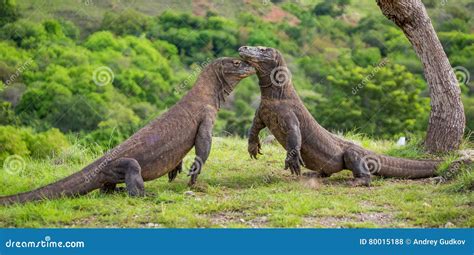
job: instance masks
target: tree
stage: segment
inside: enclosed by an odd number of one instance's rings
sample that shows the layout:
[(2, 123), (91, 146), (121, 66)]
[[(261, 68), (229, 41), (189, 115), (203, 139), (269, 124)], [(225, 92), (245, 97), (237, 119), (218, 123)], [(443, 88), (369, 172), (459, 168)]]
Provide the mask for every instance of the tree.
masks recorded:
[(0, 27), (7, 23), (14, 22), (19, 16), (18, 10), (16, 4), (14, 0), (0, 0)]
[[(344, 66), (336, 64), (327, 79), (331, 86), (330, 90), (324, 88), (319, 91), (320, 95), (303, 95), (304, 102), (313, 101), (308, 105), (315, 104), (315, 107), (309, 107), (310, 111), (322, 125), (330, 130), (347, 132), (355, 129), (359, 132), (373, 136), (390, 139), (419, 134), (427, 127), (421, 120), (427, 120), (429, 109), (429, 99), (420, 95), (424, 85), (422, 79), (407, 71), (404, 66), (390, 63), (385, 59), (376, 66), (363, 67), (350, 65)], [(317, 107), (322, 105), (326, 107)]]
[(107, 12), (104, 16), (101, 27), (104, 30), (109, 30), (113, 32), (118, 35), (132, 35), (139, 36), (147, 30), (149, 21), (150, 18), (144, 15), (139, 12), (132, 10), (128, 9), (123, 12), (119, 14), (116, 14), (111, 12)]
[(377, 0), (378, 5), (384, 15), (395, 23), (404, 33), (414, 48), (423, 65), (425, 77), (430, 88), (431, 110), (427, 134), (424, 144), (426, 150), (430, 152), (445, 152), (455, 150), (459, 148), (464, 133), (465, 123), (464, 111), (460, 96), (460, 89), (455, 75), (452, 69), (449, 61), (437, 36), (430, 19), (421, 0)]
[(314, 9), (313, 8), (313, 13), (316, 15), (328, 15), (334, 17), (340, 16), (344, 13), (346, 6), (350, 4), (350, 0), (340, 0), (332, 1), (334, 0), (328, 1), (326, 0), (316, 5)]

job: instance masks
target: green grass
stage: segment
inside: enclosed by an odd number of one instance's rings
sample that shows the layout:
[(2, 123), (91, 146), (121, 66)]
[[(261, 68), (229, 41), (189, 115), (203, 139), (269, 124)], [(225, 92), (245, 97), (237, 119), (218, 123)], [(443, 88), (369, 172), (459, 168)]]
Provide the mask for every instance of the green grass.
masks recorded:
[[(397, 227), (474, 227), (473, 193), (458, 187), (465, 182), (472, 183), (472, 171), (464, 171), (462, 176), (449, 184), (435, 184), (428, 180), (403, 180), (375, 178), (371, 188), (351, 187), (347, 182), (352, 178), (349, 171), (340, 172), (327, 179), (314, 179), (293, 177), (283, 169), (284, 151), (281, 146), (274, 144), (263, 145), (263, 155), (257, 160), (251, 160), (246, 153), (246, 141), (236, 138), (214, 138), (212, 151), (210, 158), (198, 180), (198, 184), (189, 195), (187, 184), (188, 178), (184, 173), (170, 184), (165, 177), (146, 183), (147, 196), (143, 198), (131, 198), (123, 193), (104, 195), (96, 191), (78, 198), (62, 199), (4, 207), (0, 207), (0, 227), (209, 227), (227, 227), (231, 228), (254, 227)], [(0, 171), (0, 196), (29, 190), (49, 183), (72, 173), (93, 160), (94, 156), (86, 150), (79, 149), (46, 161), (25, 160), (25, 168), (17, 174), (10, 174), (5, 171)], [(364, 137), (353, 135), (348, 137), (375, 151), (421, 157), (412, 145), (406, 146), (407, 154), (390, 142), (384, 141), (373, 141)]]

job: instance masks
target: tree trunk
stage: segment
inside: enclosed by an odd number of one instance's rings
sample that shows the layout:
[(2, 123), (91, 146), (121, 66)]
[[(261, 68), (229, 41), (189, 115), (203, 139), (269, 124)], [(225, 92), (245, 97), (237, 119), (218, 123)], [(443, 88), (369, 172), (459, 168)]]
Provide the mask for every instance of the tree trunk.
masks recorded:
[(376, 0), (379, 7), (384, 15), (402, 29), (404, 33), (413, 46), (416, 53), (421, 60), (424, 68), (424, 74), (429, 86), (431, 102), (431, 110), (427, 135), (424, 144), (427, 151), (432, 152), (446, 152), (458, 149), (463, 137), (465, 125), (465, 117), (460, 95), (460, 90), (458, 82), (447, 57), (438, 38), (432, 25), (431, 21), (421, 0)]

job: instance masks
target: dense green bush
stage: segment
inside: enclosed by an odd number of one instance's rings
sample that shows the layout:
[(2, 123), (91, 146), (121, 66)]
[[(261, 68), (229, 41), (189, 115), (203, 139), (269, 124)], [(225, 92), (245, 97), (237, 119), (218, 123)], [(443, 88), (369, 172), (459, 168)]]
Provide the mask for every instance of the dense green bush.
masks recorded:
[(52, 157), (60, 153), (68, 147), (70, 146), (68, 139), (57, 129), (51, 129), (44, 132), (35, 132), (30, 128), (19, 128), (12, 126), (0, 126), (0, 162), (1, 162), (10, 155), (29, 156), (36, 158), (43, 158)]
[(11, 126), (0, 126), (0, 162), (10, 155), (26, 156), (30, 154), (27, 144), (23, 139), (21, 134), (15, 127)]
[(422, 80), (407, 72), (405, 68), (397, 64), (391, 64), (385, 60), (372, 67), (365, 68), (359, 67), (337, 68), (333, 74), (328, 76), (328, 81), (333, 85), (333, 89), (324, 93), (318, 104), (326, 106), (312, 113), (320, 117), (322, 125), (333, 130), (349, 131), (354, 129), (362, 133), (374, 134), (378, 136), (388, 138), (396, 136), (405, 136), (412, 133), (418, 133), (425, 130), (428, 118), (429, 108), (429, 99), (419, 96), (424, 87)]
[(0, 0), (0, 27), (7, 23), (15, 21), (19, 16), (19, 11), (16, 5), (16, 4), (15, 0)]
[(464, 109), (466, 117), (466, 131), (471, 137), (469, 138), (474, 139), (474, 97), (471, 97), (463, 96), (463, 101)]
[[(66, 16), (58, 19), (51, 16), (41, 21), (34, 21), (17, 11), (13, 1), (0, 1), (0, 7), (6, 4), (13, 8), (0, 10), (13, 15), (1, 15), (0, 24), (0, 124), (3, 131), (13, 135), (3, 137), (5, 144), (0, 151), (0, 157), (11, 154), (41, 156), (55, 149), (45, 146), (43, 150), (30, 144), (31, 139), (43, 144), (60, 133), (40, 133), (56, 128), (62, 132), (76, 134), (84, 144), (97, 144), (107, 149), (117, 144), (177, 102), (195, 80), (194, 69), (217, 57), (235, 56), (240, 45), (262, 45), (278, 48), (284, 55), (292, 71), (295, 87), (312, 114), (328, 129), (344, 131), (354, 130), (378, 137), (391, 138), (404, 134), (422, 134), (426, 129), (429, 103), (426, 83), (423, 78), (423, 68), (406, 37), (393, 23), (381, 15), (369, 11), (354, 19), (352, 11), (358, 7), (346, 0), (336, 1), (322, 1), (313, 6), (296, 2), (283, 2), (277, 4), (297, 21), (268, 22), (254, 13), (261, 11), (259, 3), (253, 3), (255, 9), (240, 13), (234, 18), (219, 16), (213, 11), (201, 16), (168, 10), (156, 16), (129, 9), (106, 13), (94, 29)], [(445, 12), (429, 7), (429, 11), (444, 47), (453, 66), (463, 66), (474, 76), (474, 44), (472, 20), (465, 10), (467, 6), (444, 8)], [(252, 77), (242, 81), (219, 114), (215, 130), (215, 135), (228, 134), (246, 135), (259, 100), (257, 79)], [(473, 130), (473, 91), (470, 83), (462, 87), (468, 129)], [(109, 80), (99, 86), (93, 77), (100, 70), (107, 70)], [(376, 67), (385, 58), (390, 63), (380, 68)], [(30, 140), (26, 139), (25, 133), (32, 133)], [(354, 94), (353, 89), (363, 83)], [(432, 0), (429, 6), (436, 7)]]

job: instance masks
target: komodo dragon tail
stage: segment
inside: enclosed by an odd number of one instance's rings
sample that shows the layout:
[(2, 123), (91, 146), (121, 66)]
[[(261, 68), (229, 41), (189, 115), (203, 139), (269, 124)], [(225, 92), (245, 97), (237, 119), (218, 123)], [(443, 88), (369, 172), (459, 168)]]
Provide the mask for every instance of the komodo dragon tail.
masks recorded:
[(437, 171), (439, 164), (443, 162), (439, 160), (415, 160), (399, 158), (382, 155), (376, 155), (379, 160), (380, 164), (377, 169), (372, 170), (374, 175), (378, 175), (386, 177), (394, 177), (414, 179), (420, 178), (424, 178), (436, 176)]
[[(352, 146), (347, 149), (345, 156), (346, 164), (352, 168), (358, 169), (362, 172), (367, 172), (371, 174), (387, 177), (393, 177), (413, 179), (433, 177), (438, 175), (438, 169), (443, 160), (416, 160), (400, 158), (376, 154), (375, 153), (357, 146)], [(458, 171), (461, 164), (468, 164), (472, 163), (472, 158), (469, 156), (465, 156), (455, 161), (450, 164), (448, 171), (454, 174), (453, 171)]]
[(93, 190), (101, 187), (101, 184), (96, 177), (99, 169), (96, 164), (93, 163), (82, 170), (56, 182), (43, 187), (41, 187), (32, 191), (26, 192), (8, 196), (0, 197), (0, 205), (8, 205), (16, 203), (22, 203), (47, 199), (52, 199), (60, 197), (68, 197), (85, 194)]

